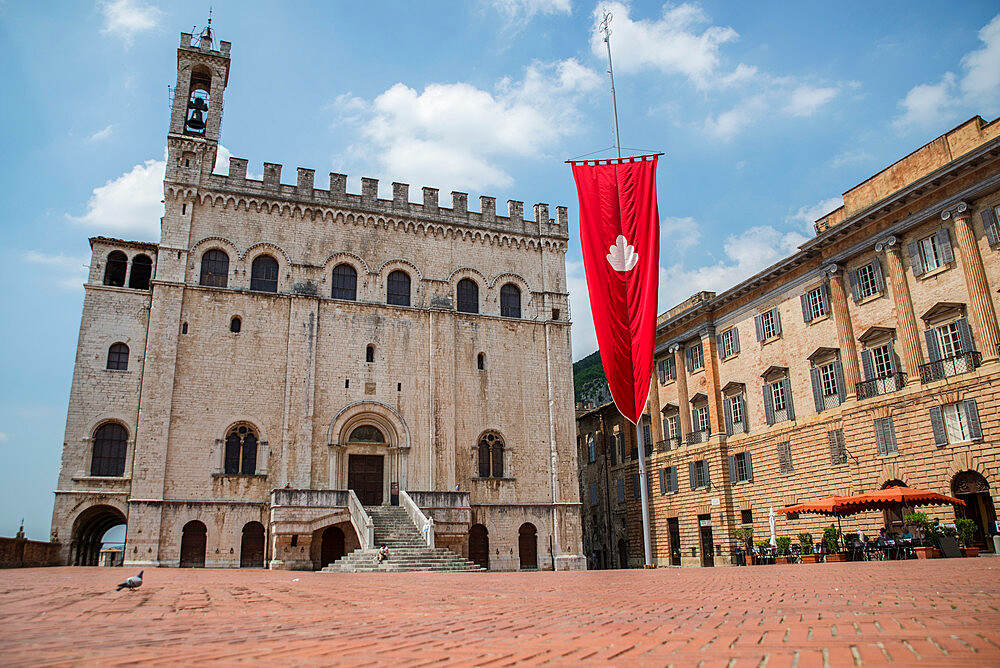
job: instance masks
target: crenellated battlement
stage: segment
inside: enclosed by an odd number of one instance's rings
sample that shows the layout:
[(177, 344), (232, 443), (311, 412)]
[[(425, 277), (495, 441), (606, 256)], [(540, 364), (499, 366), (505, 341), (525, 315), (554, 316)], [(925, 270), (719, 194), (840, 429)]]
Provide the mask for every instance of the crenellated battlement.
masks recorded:
[(365, 177), (361, 178), (361, 194), (347, 193), (347, 175), (334, 172), (329, 172), (329, 185), (327, 189), (315, 188), (315, 169), (297, 168), (295, 185), (281, 183), (282, 164), (264, 163), (262, 179), (247, 178), (247, 159), (230, 157), (229, 175), (211, 174), (203, 184), (218, 190), (271, 199), (277, 199), (318, 206), (334, 206), (375, 213), (394, 213), (446, 223), (534, 236), (568, 239), (568, 212), (565, 206), (556, 206), (556, 218), (549, 218), (549, 203), (534, 204), (533, 219), (524, 219), (524, 202), (508, 199), (506, 216), (497, 215), (496, 197), (480, 196), (479, 211), (470, 211), (468, 205), (468, 193), (452, 191), (452, 208), (440, 207), (438, 188), (425, 187), (421, 189), (422, 200), (418, 202), (410, 201), (410, 184), (393, 182), (391, 199), (379, 199), (378, 194), (379, 179)]

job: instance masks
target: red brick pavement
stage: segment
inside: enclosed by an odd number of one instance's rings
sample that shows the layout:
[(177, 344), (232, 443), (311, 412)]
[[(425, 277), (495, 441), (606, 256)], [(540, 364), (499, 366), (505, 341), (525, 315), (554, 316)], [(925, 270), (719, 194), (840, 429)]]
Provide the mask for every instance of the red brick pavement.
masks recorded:
[(119, 569), (63, 568), (0, 571), (0, 664), (9, 665), (237, 663), (250, 659), (277, 665), (381, 664), (498, 666), (527, 663), (622, 665), (789, 666), (922, 665), (1000, 666), (1000, 558), (952, 560), (568, 573), (354, 574), (235, 570), (148, 570), (141, 590), (116, 592), (113, 586), (131, 573)]

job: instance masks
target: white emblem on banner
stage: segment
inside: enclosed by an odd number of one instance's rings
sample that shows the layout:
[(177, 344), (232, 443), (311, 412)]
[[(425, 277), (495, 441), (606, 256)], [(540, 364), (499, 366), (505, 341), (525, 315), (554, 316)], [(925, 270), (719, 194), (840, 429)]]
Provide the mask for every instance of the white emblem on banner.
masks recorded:
[(637, 264), (639, 257), (632, 245), (628, 245), (627, 241), (623, 235), (618, 235), (615, 245), (609, 247), (609, 253), (607, 256), (607, 260), (614, 270), (621, 272), (626, 272), (632, 270)]

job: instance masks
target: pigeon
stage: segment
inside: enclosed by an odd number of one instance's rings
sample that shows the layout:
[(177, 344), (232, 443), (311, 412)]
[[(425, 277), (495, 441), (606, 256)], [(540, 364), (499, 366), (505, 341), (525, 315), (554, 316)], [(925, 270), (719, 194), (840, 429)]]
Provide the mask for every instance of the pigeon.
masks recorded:
[(138, 575), (132, 576), (128, 578), (123, 582), (118, 585), (116, 591), (119, 591), (126, 588), (130, 590), (136, 589), (142, 585), (142, 577), (143, 571), (140, 571)]

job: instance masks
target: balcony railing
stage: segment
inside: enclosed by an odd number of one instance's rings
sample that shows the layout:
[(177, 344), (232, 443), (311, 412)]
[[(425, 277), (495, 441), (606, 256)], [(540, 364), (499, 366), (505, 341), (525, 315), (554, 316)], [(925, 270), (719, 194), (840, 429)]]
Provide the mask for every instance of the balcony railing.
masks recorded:
[(902, 372), (896, 372), (884, 377), (873, 379), (857, 383), (856, 388), (856, 392), (858, 400), (865, 399), (898, 391), (906, 385), (907, 374)]
[(708, 431), (694, 431), (687, 434), (685, 440), (686, 444), (694, 444), (701, 443), (706, 441), (708, 436)]
[(678, 449), (681, 445), (681, 440), (678, 436), (674, 438), (669, 438), (656, 442), (656, 448), (657, 452), (667, 452), (674, 449)]
[(921, 383), (926, 383), (970, 372), (981, 365), (982, 355), (977, 351), (971, 351), (962, 353), (920, 366)]

